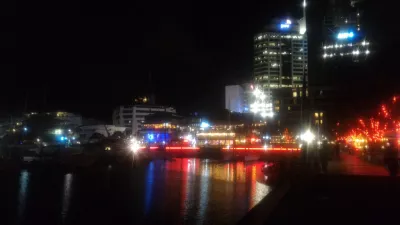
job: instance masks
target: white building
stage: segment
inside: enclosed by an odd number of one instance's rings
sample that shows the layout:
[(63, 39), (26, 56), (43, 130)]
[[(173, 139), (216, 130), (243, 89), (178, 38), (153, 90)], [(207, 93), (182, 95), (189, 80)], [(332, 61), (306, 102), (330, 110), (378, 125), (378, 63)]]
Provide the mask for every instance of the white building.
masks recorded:
[(145, 116), (158, 112), (165, 112), (176, 113), (176, 110), (174, 108), (170, 107), (142, 104), (144, 105), (140, 105), (120, 106), (114, 110), (112, 118), (113, 120), (113, 125), (119, 126), (130, 127), (132, 128), (132, 133), (135, 134), (140, 130), (141, 126), (145, 119)]
[(244, 89), (239, 85), (228, 85), (230, 86), (225, 86), (225, 109), (226, 109), (232, 112), (237, 112), (241, 113), (245, 111), (244, 108), (245, 98), (244, 93)]

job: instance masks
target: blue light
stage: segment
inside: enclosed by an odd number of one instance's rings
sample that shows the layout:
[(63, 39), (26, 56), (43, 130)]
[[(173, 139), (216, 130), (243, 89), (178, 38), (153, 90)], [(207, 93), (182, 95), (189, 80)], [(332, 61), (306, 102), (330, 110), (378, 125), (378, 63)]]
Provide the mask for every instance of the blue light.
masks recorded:
[(352, 38), (354, 37), (354, 33), (352, 32), (340, 32), (339, 34), (338, 32), (337, 38), (340, 39), (345, 39)]
[(146, 142), (153, 143), (164, 143), (162, 142), (168, 143), (170, 139), (170, 137), (168, 133), (160, 132), (162, 133), (155, 132), (157, 133), (147, 133), (144, 137)]
[(201, 122), (200, 127), (202, 128), (206, 128), (210, 127), (210, 124), (206, 122)]
[(290, 24), (280, 24), (280, 28), (283, 29), (289, 29), (290, 28)]
[(24, 127), (23, 130), (26, 131), (28, 130), (27, 127)]
[(280, 24), (280, 28), (283, 29), (289, 29), (292, 23), (291, 20), (287, 19), (285, 22)]
[(65, 141), (63, 140), (65, 139), (62, 135), (60, 139), (61, 141)]
[(154, 178), (154, 163), (152, 162), (150, 162), (147, 172), (146, 179), (146, 186), (145, 203), (145, 212), (147, 213), (149, 210), (151, 206), (152, 201), (152, 197)]

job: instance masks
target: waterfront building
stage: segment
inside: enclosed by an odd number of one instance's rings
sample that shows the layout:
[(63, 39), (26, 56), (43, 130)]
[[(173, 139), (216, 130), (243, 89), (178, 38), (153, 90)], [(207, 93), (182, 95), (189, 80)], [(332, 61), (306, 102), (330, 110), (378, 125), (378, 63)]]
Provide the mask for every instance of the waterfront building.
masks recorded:
[(133, 134), (136, 134), (142, 127), (143, 122), (145, 121), (145, 117), (151, 114), (158, 112), (165, 112), (176, 113), (176, 110), (172, 107), (163, 106), (147, 104), (139, 104), (135, 105), (123, 105), (118, 107), (114, 110), (112, 115), (113, 125), (127, 127), (131, 127)]

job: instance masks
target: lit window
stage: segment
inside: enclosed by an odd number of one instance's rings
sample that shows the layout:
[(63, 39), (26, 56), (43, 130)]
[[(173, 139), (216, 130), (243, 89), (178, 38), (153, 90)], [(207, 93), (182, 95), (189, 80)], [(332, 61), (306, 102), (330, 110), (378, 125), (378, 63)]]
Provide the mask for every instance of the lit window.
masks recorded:
[(280, 108), (281, 107), (275, 107), (275, 111), (278, 112), (279, 112)]
[(276, 43), (275, 42), (271, 42), (270, 41), (269, 46), (276, 46)]
[(321, 111), (320, 116), (321, 117), (323, 117), (323, 113)]
[(288, 111), (292, 110), (291, 109), (290, 105), (289, 107), (288, 105)]
[(297, 97), (297, 92), (295, 90), (293, 93), (293, 97), (297, 98), (295, 97)]
[(323, 124), (323, 120), (320, 120), (320, 124)]
[(315, 113), (315, 117), (318, 118), (319, 114), (317, 113)]

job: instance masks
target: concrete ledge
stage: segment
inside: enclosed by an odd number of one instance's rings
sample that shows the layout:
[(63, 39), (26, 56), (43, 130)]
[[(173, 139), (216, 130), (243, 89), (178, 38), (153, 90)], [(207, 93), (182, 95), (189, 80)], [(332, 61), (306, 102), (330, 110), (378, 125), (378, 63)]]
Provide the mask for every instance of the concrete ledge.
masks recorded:
[(286, 194), (289, 190), (291, 186), (289, 180), (285, 179), (286, 180), (281, 181), (278, 185), (253, 208), (236, 224), (239, 225), (258, 225), (265, 224), (268, 218), (275, 208)]

